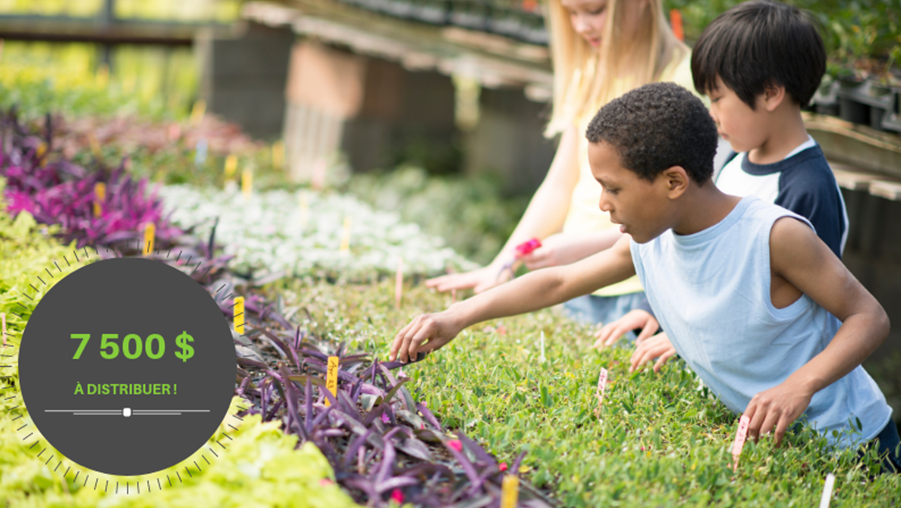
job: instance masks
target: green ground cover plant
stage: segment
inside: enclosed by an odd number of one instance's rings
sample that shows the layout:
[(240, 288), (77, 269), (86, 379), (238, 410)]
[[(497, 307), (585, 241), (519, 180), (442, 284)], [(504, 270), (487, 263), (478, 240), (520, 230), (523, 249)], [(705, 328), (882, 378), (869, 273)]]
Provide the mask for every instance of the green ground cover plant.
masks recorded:
[[(598, 352), (589, 348), (593, 340), (590, 328), (575, 323), (552, 309), (474, 326), (442, 350), (403, 370), (414, 379), (406, 385), (435, 413), (445, 427), (464, 431), (501, 460), (510, 460), (525, 449), (525, 478), (537, 487), (549, 490), (561, 506), (767, 506), (816, 506), (821, 495), (826, 474), (832, 472), (838, 478), (832, 506), (901, 506), (901, 475), (880, 475), (868, 480), (876, 469), (871, 455), (859, 463), (855, 451), (829, 452), (824, 439), (807, 427), (790, 436), (781, 449), (774, 449), (769, 439), (746, 446), (736, 474), (728, 467), (738, 419), (718, 402), (681, 361), (670, 362), (658, 376), (651, 371), (628, 374), (629, 348), (620, 347)], [(409, 287), (402, 310), (394, 309), (393, 282), (364, 286), (314, 284), (285, 280), (268, 288), (283, 297), (287, 305), (302, 305), (311, 312), (309, 327), (328, 337), (350, 341), (349, 346), (385, 356), (394, 334), (416, 314), (441, 310), (451, 303), (450, 295), (433, 293), (421, 286)], [(612, 382), (598, 416), (595, 388), (601, 366), (609, 369)], [(541, 332), (545, 335), (546, 363), (539, 362)]]

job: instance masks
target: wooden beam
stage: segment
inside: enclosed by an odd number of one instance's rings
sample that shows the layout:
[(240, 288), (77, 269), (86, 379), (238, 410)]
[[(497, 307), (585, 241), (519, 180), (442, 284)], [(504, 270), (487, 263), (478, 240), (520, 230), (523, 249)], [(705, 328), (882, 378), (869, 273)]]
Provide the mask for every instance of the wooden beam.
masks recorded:
[(870, 194), (894, 201), (901, 201), (901, 182), (895, 181), (875, 180), (870, 183), (869, 188)]

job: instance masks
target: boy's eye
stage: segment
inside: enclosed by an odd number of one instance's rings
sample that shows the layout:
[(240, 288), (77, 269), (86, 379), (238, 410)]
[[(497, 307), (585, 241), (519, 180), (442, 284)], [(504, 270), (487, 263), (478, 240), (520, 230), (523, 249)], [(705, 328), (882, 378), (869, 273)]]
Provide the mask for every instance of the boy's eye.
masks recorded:
[(599, 15), (604, 12), (605, 8), (606, 7), (600, 7), (600, 8), (593, 10), (588, 11), (589, 14), (594, 16)]

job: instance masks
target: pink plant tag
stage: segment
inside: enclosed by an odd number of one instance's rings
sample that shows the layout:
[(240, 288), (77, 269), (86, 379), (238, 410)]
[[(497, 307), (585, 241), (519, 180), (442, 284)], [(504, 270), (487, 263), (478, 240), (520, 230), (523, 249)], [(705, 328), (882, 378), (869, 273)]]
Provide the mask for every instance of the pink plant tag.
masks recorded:
[(734, 463), (734, 470), (737, 469), (738, 464), (738, 460), (740, 456), (747, 437), (748, 429), (750, 421), (747, 415), (742, 415), (739, 421), (739, 425), (736, 437), (732, 448), (732, 452)]
[(599, 409), (603, 402), (603, 398), (605, 393), (608, 377), (608, 372), (605, 368), (601, 368), (597, 388), (597, 394), (599, 405)]

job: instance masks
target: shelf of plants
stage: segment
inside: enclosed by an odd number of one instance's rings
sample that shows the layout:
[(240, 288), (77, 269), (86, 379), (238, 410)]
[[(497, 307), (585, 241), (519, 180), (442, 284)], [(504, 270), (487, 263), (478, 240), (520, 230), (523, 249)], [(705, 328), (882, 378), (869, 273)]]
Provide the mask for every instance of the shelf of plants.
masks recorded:
[[(25, 121), (5, 112), (2, 121), (0, 236), (0, 312), (7, 314), (13, 351), (36, 304), (23, 296), (22, 288), (51, 261), (79, 248), (95, 249), (101, 257), (141, 255), (134, 242), (142, 220), (156, 223), (158, 251), (148, 255), (185, 271), (212, 292), (224, 283), (246, 298), (247, 330), (235, 336), (238, 374), (232, 407), (243, 419), (223, 461), (153, 497), (106, 494), (61, 476), (19, 444), (12, 419), (31, 421), (17, 397), (0, 399), (0, 496), (14, 506), (352, 506), (499, 506), (504, 477), (519, 475), (519, 505), (524, 507), (670, 505), (811, 506), (819, 500), (827, 473), (837, 476), (833, 506), (889, 506), (901, 504), (901, 478), (894, 474), (868, 478), (874, 457), (828, 450), (825, 439), (806, 428), (790, 436), (779, 450), (768, 440), (747, 444), (738, 469), (730, 468), (730, 448), (738, 422), (679, 360), (669, 363), (659, 375), (649, 371), (629, 374), (627, 348), (589, 352), (591, 330), (548, 310), (493, 322), (464, 332), (459, 340), (419, 363), (404, 367), (384, 360), (389, 339), (413, 315), (445, 308), (453, 297), (428, 291), (411, 276), (405, 278), (403, 306), (396, 308), (395, 282), (379, 275), (395, 269), (390, 257), (400, 253), (421, 276), (443, 270), (453, 254), (391, 215), (377, 213), (348, 197), (306, 190), (309, 219), (303, 224), (299, 194), (274, 189), (264, 196), (227, 193), (214, 175), (200, 170), (179, 185), (155, 187), (135, 169), (141, 166), (163, 184), (174, 177), (164, 170), (142, 166), (154, 158), (138, 154), (129, 170), (124, 163), (106, 165), (123, 147), (83, 145), (69, 158), (53, 142), (54, 120)], [(326, 356), (340, 356), (337, 396), (322, 388)], [(237, 209), (265, 221), (283, 207), (291, 210), (256, 232), (231, 214)], [(346, 218), (377, 234), (351, 229), (350, 246), (342, 255), (339, 239)], [(202, 272), (168, 256), (175, 249), (202, 261)], [(94, 212), (96, 182), (116, 191)], [(17, 358), (12, 356), (13, 371), (0, 378), (0, 390), (17, 386)], [(602, 401), (594, 389), (601, 367), (610, 372)], [(271, 257), (272, 237), (290, 245), (286, 253)], [(345, 264), (323, 262), (320, 249), (348, 259)], [(265, 160), (268, 150), (250, 148), (246, 160)], [(221, 303), (223, 319), (231, 318), (230, 300)], [(191, 131), (191, 121), (180, 121), (183, 131)], [(292, 256), (296, 262), (283, 264), (281, 256)]]

